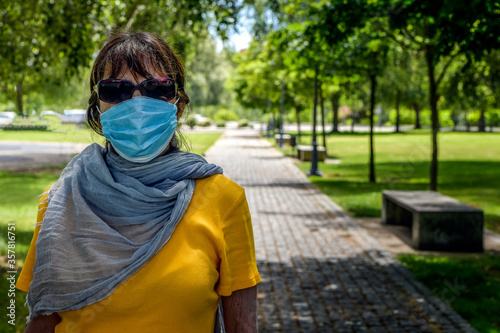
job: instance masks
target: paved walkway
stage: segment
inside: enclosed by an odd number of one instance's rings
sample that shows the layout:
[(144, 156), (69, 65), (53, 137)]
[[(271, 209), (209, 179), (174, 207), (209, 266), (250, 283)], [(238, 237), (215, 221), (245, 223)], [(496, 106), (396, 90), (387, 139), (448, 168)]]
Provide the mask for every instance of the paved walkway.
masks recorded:
[[(325, 195), (321, 194), (293, 164), (270, 146), (267, 141), (258, 139), (254, 131), (228, 131), (206, 154), (208, 160), (223, 167), (226, 175), (234, 180), (245, 188), (252, 214), (258, 264), (263, 281), (259, 286), (259, 332), (475, 332), (470, 325), (424, 287), (413, 279), (411, 274), (387, 252), (351, 218)], [(448, 281), (449, 287), (441, 292), (451, 302), (460, 291), (467, 287), (460, 285), (460, 281)]]
[(43, 142), (19, 141), (0, 141), (0, 170), (11, 169), (9, 170), (22, 171), (36, 169), (43, 167), (66, 164), (77, 154), (87, 146), (87, 144), (73, 143)]

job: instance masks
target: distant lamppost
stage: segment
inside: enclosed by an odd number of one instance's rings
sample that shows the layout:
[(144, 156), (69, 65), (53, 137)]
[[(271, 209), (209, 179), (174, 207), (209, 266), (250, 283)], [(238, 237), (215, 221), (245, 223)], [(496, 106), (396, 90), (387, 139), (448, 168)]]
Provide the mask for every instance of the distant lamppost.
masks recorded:
[(284, 112), (284, 94), (285, 86), (284, 81), (281, 81), (281, 92), (280, 105), (281, 103), (280, 110), (280, 130), (279, 128), (280, 134), (279, 147), (282, 148), (283, 148), (284, 144), (283, 135)]
[[(271, 133), (271, 121), (272, 117), (271, 112), (271, 101), (269, 98), (267, 99), (268, 113), (270, 116), (268, 123), (267, 132), (267, 138), (270, 138), (271, 136), (270, 131)], [(274, 121), (273, 124), (274, 126)]]
[(311, 165), (311, 169), (307, 173), (308, 176), (314, 175), (317, 176), (322, 176), (322, 172), (318, 170), (318, 148), (317, 150), (318, 145), (316, 139), (316, 123), (317, 109), (318, 87), (318, 70), (317, 67), (315, 73), (314, 88), (315, 94), (314, 98), (313, 113), (313, 125), (312, 148)]

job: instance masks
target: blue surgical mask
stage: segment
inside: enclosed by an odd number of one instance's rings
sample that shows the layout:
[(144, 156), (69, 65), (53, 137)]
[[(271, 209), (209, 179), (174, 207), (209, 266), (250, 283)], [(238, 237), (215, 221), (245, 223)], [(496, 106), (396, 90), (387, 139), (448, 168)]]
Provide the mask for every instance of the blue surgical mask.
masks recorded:
[(173, 104), (157, 99), (146, 97), (136, 97), (123, 102), (112, 107), (100, 116), (103, 134), (110, 142), (118, 154), (129, 161), (140, 163), (146, 163), (158, 156), (166, 149), (172, 138), (177, 125), (177, 108), (176, 104), (178, 100)]

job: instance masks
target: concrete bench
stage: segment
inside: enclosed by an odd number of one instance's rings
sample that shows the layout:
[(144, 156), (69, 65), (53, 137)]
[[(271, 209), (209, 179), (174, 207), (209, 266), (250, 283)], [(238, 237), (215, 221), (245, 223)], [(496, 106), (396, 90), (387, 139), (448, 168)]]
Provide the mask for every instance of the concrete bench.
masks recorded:
[[(292, 139), (291, 135), (287, 134), (283, 134), (283, 142), (284, 144), (291, 145), (291, 141)], [(274, 137), (276, 141), (276, 144), (280, 145), (280, 134), (275, 134)]]
[[(299, 160), (304, 161), (311, 161), (313, 148), (312, 146), (302, 145), (297, 145), (297, 156)], [(325, 147), (321, 146), (317, 146), (318, 154), (318, 161), (324, 161), (326, 157), (326, 152)]]
[(420, 250), (471, 252), (483, 252), (483, 211), (463, 203), (457, 200), (433, 191), (393, 191), (383, 190), (382, 194), (383, 200), (382, 223), (390, 225), (402, 225), (410, 228), (413, 245)]

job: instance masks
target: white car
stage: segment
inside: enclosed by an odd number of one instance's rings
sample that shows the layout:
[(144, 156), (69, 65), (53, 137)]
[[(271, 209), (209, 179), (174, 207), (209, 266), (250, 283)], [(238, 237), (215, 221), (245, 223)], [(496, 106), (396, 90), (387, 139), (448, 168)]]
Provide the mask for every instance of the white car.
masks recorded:
[(70, 110), (65, 110), (64, 113), (61, 118), (61, 122), (64, 123), (72, 123), (81, 124), (85, 121), (86, 111), (87, 110), (81, 109), (74, 109)]
[(43, 117), (48, 115), (52, 115), (57, 116), (60, 120), (62, 116), (62, 114), (56, 112), (51, 110), (46, 110), (48, 111), (43, 111), (40, 113), (40, 117)]
[(200, 123), (205, 121), (209, 119), (205, 117), (200, 114), (196, 114), (192, 117), (194, 117), (197, 123)]
[(17, 116), (15, 112), (0, 112), (0, 126), (6, 126), (12, 124), (13, 121), (16, 117)]

